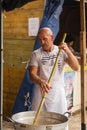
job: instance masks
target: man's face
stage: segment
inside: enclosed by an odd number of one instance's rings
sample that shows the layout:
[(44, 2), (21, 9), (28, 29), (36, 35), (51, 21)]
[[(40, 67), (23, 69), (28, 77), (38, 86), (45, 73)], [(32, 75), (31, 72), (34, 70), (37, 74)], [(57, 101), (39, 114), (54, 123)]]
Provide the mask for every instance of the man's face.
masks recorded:
[(53, 45), (53, 35), (50, 34), (44, 31), (45, 32), (41, 32), (39, 35), (39, 39), (42, 47), (44, 51), (50, 51), (50, 50)]

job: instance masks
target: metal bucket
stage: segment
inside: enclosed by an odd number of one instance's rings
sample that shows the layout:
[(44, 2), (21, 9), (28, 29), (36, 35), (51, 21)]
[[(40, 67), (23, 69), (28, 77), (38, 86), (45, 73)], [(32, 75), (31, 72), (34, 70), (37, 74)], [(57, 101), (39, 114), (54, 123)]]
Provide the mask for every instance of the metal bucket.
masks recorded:
[(50, 112), (41, 112), (36, 125), (33, 125), (33, 121), (35, 117), (36, 113), (36, 111), (28, 111), (26, 112), (21, 112), (13, 115), (11, 119), (12, 119), (12, 121), (14, 124), (16, 130), (64, 130), (67, 126), (68, 121), (68, 117), (67, 117), (64, 115), (56, 113)]

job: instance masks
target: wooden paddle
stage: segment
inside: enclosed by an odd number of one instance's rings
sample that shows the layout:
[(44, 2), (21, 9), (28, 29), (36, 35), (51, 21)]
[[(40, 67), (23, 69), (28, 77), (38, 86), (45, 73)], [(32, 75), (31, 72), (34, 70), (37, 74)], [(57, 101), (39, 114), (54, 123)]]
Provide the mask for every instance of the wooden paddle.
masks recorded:
[[(33, 125), (35, 125), (39, 116), (44, 102), (46, 97), (47, 93), (45, 93), (40, 103), (39, 107), (35, 116), (35, 118), (33, 122)], [(49, 78), (48, 83), (50, 83), (55, 70), (56, 66), (58, 62), (58, 60), (61, 50), (61, 48), (59, 48), (59, 49), (56, 60), (55, 61), (54, 66), (53, 66), (51, 74)], [(66, 37), (66, 33), (65, 32), (62, 40), (62, 42), (64, 42)]]

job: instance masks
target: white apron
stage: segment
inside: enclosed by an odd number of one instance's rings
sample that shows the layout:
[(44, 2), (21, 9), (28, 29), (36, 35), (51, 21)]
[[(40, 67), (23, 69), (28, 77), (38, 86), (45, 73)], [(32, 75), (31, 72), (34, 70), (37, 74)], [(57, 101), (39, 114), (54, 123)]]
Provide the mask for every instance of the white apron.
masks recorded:
[[(67, 104), (65, 92), (64, 87), (64, 65), (63, 67), (64, 63), (64, 56), (62, 56), (58, 62), (58, 63), (55, 70), (54, 74), (50, 83), (50, 84), (52, 87), (53, 88), (49, 90), (48, 94), (47, 94), (43, 105), (42, 110), (43, 111), (53, 112), (63, 114), (67, 111)], [(41, 58), (43, 59), (42, 62), (40, 58), (40, 60), (37, 61), (40, 61), (39, 66), (41, 71), (39, 72), (39, 76), (46, 81), (48, 81), (49, 77), (50, 77), (51, 71), (53, 67), (55, 60), (55, 58), (53, 58), (58, 52), (57, 47), (56, 49), (56, 53), (53, 50), (53, 55), (51, 51), (51, 55), (49, 59), (50, 59), (52, 60), (47, 60), (48, 59), (47, 54), (45, 54), (46, 52), (40, 55), (43, 57), (44, 57), (46, 58)], [(40, 104), (41, 100), (43, 96), (40, 90), (40, 86), (37, 85), (34, 92), (34, 96), (32, 104), (32, 109), (33, 111), (37, 111)], [(36, 58), (36, 57), (34, 57), (33, 60), (34, 63)], [(65, 130), (68, 130), (68, 125), (66, 129), (65, 127)], [(46, 60), (48, 61), (46, 63), (45, 59)]]
[[(50, 89), (48, 94), (47, 95), (45, 99), (45, 101), (43, 105), (42, 111), (56, 112), (57, 113), (64, 114), (65, 111), (66, 113), (67, 109), (67, 105), (65, 93), (64, 86), (64, 79), (63, 81), (64, 76), (64, 72), (63, 69), (60, 73), (58, 69), (58, 68), (58, 64), (55, 70), (54, 74), (50, 83), (50, 84), (52, 87), (52, 89)], [(49, 77), (50, 77), (51, 71), (53, 67), (53, 65), (55, 61), (55, 60), (52, 59), (49, 63), (47, 62), (46, 64), (46, 61), (43, 65), (43, 63), (39, 63), (40, 65), (40, 70), (41, 70), (39, 74), (41, 78), (41, 79), (45, 79), (43, 80), (48, 81)], [(33, 100), (32, 105), (32, 110), (33, 110), (37, 111), (40, 104), (41, 100), (43, 96), (40, 91), (40, 87), (38, 86), (36, 86)], [(44, 62), (44, 61), (45, 60), (41, 61)], [(52, 58), (52, 53), (51, 56)]]

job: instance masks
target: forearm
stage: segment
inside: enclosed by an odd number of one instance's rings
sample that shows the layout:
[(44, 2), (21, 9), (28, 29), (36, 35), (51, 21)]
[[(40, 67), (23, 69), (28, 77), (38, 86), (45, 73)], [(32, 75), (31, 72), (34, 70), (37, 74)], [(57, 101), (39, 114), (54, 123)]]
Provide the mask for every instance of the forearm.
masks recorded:
[(64, 50), (68, 57), (67, 57), (66, 61), (73, 70), (77, 71), (79, 68), (79, 63), (77, 59), (73, 54), (69, 48), (66, 43), (62, 42), (64, 43), (61, 43), (59, 47)]
[(30, 67), (30, 72), (29, 70), (30, 74), (30, 77), (32, 81), (40, 86), (40, 89), (43, 94), (46, 92), (47, 94), (48, 92), (50, 89), (51, 88), (52, 88), (46, 81), (42, 79), (37, 75), (37, 71), (36, 67)]
[(30, 73), (30, 79), (35, 83), (39, 85), (41, 84), (41, 80), (39, 76), (36, 74)]
[(67, 62), (72, 69), (76, 71), (79, 69), (79, 63), (77, 59), (69, 49), (67, 53), (68, 57)]

